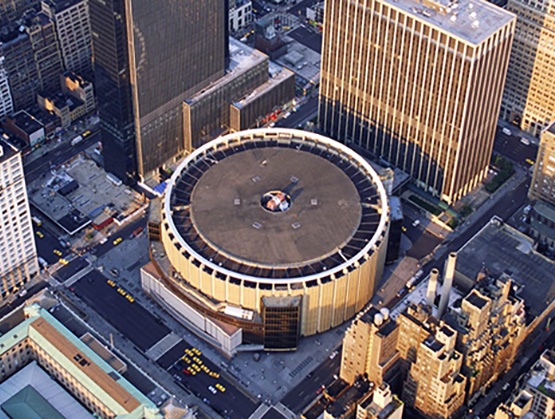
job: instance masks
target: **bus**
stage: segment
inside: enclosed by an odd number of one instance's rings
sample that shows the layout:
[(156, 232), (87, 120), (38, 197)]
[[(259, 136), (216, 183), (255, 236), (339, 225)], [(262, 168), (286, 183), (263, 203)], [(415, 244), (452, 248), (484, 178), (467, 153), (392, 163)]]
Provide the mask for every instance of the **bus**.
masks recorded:
[(32, 216), (32, 219), (33, 223), (37, 226), (35, 227), (40, 227), (42, 225), (42, 221), (39, 217), (35, 216)]
[(71, 146), (74, 146), (81, 142), (83, 140), (83, 136), (80, 135), (76, 137), (71, 140)]

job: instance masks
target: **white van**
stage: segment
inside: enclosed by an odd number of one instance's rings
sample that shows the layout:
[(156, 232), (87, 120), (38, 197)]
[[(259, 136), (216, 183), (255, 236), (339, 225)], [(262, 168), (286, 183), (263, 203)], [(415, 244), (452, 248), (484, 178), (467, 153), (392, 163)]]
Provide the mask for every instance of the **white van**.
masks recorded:
[(527, 146), (531, 145), (530, 144), (530, 140), (526, 138), (522, 137), (520, 140), (521, 143)]
[(505, 135), (510, 136), (511, 136), (512, 132), (507, 128), (502, 128), (502, 131)]
[(412, 224), (413, 227), (418, 227), (420, 224), (420, 220), (416, 219)]

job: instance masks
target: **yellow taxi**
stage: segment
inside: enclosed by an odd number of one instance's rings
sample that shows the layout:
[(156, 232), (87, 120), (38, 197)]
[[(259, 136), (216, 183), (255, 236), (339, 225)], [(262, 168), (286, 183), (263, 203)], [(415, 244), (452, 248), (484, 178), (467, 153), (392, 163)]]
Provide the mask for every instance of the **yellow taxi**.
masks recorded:
[(40, 238), (42, 239), (44, 236), (44, 234), (42, 232), (38, 231), (36, 231), (36, 235)]
[(214, 387), (223, 393), (224, 392), (226, 391), (225, 387), (219, 383), (216, 383)]
[(122, 242), (124, 240), (120, 237), (117, 238), (113, 241), (113, 245), (116, 246)]

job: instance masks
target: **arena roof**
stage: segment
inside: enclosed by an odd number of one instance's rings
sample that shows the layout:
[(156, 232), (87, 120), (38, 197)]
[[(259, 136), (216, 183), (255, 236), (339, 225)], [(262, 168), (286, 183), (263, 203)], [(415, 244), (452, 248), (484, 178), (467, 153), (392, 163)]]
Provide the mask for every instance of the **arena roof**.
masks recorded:
[(166, 217), (184, 250), (184, 257), (195, 255), (208, 269), (251, 277), (287, 280), (291, 278), (305, 277), (324, 271), (347, 269), (372, 249), (382, 237), (388, 217), (387, 197), (378, 175), (360, 156), (341, 144), (322, 136), (302, 131), (283, 129), (266, 129), (245, 131), (223, 137), (203, 146), (185, 160), (176, 171), (168, 188), (165, 206)]

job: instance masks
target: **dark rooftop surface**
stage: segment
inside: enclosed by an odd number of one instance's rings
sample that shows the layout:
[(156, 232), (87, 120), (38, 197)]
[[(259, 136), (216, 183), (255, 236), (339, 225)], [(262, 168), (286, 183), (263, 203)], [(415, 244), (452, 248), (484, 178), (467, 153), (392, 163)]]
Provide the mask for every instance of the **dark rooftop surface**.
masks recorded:
[(20, 111), (11, 117), (15, 125), (27, 134), (30, 135), (42, 128), (42, 124), (26, 112), (24, 111)]
[(487, 304), (487, 300), (486, 300), (480, 296), (473, 290), (465, 299), (471, 304), (476, 307), (480, 309), (481, 309)]
[(499, 225), (495, 222), (491, 222), (473, 238), (458, 252), (457, 257), (456, 271), (475, 281), (479, 271), (484, 267), (494, 276), (498, 276), (507, 271), (511, 272), (511, 278), (523, 288), (518, 295), (525, 301), (527, 313), (535, 317), (542, 313), (555, 297), (555, 263), (533, 250), (533, 241), (525, 235), (511, 227), (504, 224)]
[[(179, 171), (168, 196), (171, 207), (171, 216), (178, 234), (195, 252), (211, 262), (231, 271), (259, 278), (296, 278), (333, 269), (338, 266), (354, 262), (354, 257), (374, 240), (378, 243), (383, 231), (379, 230), (382, 209), (387, 203), (381, 201), (380, 189), (368, 168), (361, 166), (360, 161), (327, 143), (299, 137), (279, 137), (274, 132), (264, 132), (257, 136), (235, 143), (221, 143), (188, 161)], [(289, 207), (283, 211), (269, 211), (269, 202), (280, 206), (289, 201)], [(275, 195), (270, 201), (263, 201), (268, 193)]]
[[(194, 189), (192, 199), (192, 219), (201, 236), (214, 247), (234, 258), (269, 266), (300, 264), (330, 254), (350, 240), (358, 227), (361, 217), (360, 197), (350, 178), (339, 168), (322, 157), (292, 149), (268, 148), (234, 154), (214, 166), (203, 175)], [(291, 208), (284, 212), (271, 212), (263, 208), (260, 202), (263, 193), (278, 190), (288, 193), (292, 200)], [(240, 199), (240, 205), (234, 205), (234, 199)], [(311, 199), (317, 199), (317, 205), (311, 205)], [(260, 223), (260, 228), (253, 227), (253, 223)], [(299, 223), (300, 227), (294, 228), (295, 223)], [(299, 179), (295, 184), (292, 177)]]
[(0, 138), (0, 149), (1, 147), (0, 156), (0, 163), (6, 161), (11, 158), (16, 154), (19, 152), (10, 144)]

